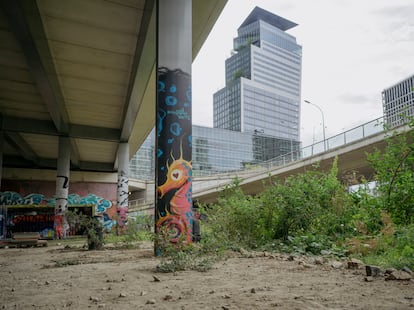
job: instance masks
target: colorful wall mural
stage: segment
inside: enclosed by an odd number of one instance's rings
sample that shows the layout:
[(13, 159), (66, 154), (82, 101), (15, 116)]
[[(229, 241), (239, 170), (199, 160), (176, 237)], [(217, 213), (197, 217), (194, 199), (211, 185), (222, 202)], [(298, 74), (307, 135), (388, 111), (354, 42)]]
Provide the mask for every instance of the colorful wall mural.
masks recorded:
[(190, 75), (180, 70), (170, 70), (166, 68), (159, 68), (157, 82), (157, 154), (157, 178), (156, 183), (157, 191), (155, 217), (156, 229), (158, 234), (162, 228), (166, 230), (170, 241), (174, 243), (181, 239), (189, 243), (192, 238), (192, 178), (191, 155), (192, 140), (191, 125), (191, 79)]
[[(23, 196), (17, 192), (9, 191), (4, 192), (0, 192), (0, 206), (1, 210), (11, 207), (7, 215), (0, 218), (0, 238), (2, 234), (1, 228), (6, 226), (29, 230), (38, 231), (42, 237), (47, 237), (51, 238), (55, 237), (53, 228), (56, 221), (56, 216), (54, 213), (54, 208), (56, 204), (56, 197), (48, 198), (41, 194), (34, 193)], [(102, 215), (103, 219), (103, 225), (107, 231), (111, 231), (116, 224), (117, 206), (113, 205), (112, 201), (91, 193), (83, 196), (74, 193), (68, 195), (67, 204), (69, 210), (76, 206), (80, 207), (85, 206), (94, 206), (93, 214), (98, 215)], [(4, 215), (1, 212), (0, 216)], [(24, 208), (26, 206), (31, 208)]]

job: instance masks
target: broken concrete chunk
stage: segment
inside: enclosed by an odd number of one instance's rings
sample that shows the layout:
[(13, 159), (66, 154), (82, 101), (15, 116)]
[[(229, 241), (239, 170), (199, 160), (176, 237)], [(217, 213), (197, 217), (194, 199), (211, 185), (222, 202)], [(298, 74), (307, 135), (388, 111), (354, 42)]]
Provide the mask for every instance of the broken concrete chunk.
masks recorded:
[(366, 275), (369, 276), (374, 276), (372, 277), (381, 276), (383, 274), (380, 268), (376, 266), (366, 265), (365, 267), (366, 271)]

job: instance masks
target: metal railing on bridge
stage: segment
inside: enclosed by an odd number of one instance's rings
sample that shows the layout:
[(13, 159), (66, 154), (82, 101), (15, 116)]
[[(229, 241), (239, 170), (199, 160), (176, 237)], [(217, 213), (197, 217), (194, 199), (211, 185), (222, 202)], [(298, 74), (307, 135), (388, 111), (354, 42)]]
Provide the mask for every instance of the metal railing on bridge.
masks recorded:
[(313, 144), (288, 153), (287, 153), (266, 161), (253, 164), (243, 169), (236, 171), (221, 172), (221, 173), (214, 172), (209, 175), (215, 175), (222, 178), (227, 175), (239, 176), (260, 173), (264, 170), (268, 170), (272, 168), (281, 166), (328, 151), (369, 137), (376, 134), (384, 131), (384, 120), (383, 116), (378, 118), (328, 138), (325, 140), (319, 141)]
[[(329, 151), (336, 148), (364, 139), (384, 131), (384, 117), (380, 117), (336, 135), (302, 148), (296, 151), (289, 152), (269, 160), (262, 162), (253, 164), (241, 170), (221, 172), (213, 171), (199, 175), (195, 172), (195, 177), (200, 177), (215, 176), (218, 180), (231, 179), (238, 177), (243, 177), (250, 176), (262, 173), (276, 167), (284, 166), (292, 162), (296, 161)], [(142, 201), (133, 201), (134, 206), (142, 204)]]
[(298, 151), (290, 152), (267, 161), (259, 165), (268, 168), (285, 165), (291, 162), (310, 157), (357, 141), (364, 139), (381, 132), (384, 131), (384, 120), (383, 116), (336, 135), (302, 148)]

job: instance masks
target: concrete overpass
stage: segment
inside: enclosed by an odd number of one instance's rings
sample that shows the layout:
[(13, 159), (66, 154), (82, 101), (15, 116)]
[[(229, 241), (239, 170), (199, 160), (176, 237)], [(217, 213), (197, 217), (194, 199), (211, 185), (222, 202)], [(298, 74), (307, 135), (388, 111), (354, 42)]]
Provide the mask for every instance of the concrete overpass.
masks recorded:
[[(116, 219), (119, 227), (123, 227), (127, 219), (129, 193), (128, 184), (129, 162), (156, 123), (157, 91), (161, 66), (171, 65), (170, 70), (184, 70), (191, 87), (191, 64), (224, 7), (227, 0), (66, 0), (0, 0), (0, 209), (8, 218), (0, 215), (0, 239), (5, 237), (5, 223), (19, 213), (40, 212), (45, 215), (42, 225), (41, 235), (63, 238), (70, 232), (64, 215), (69, 207), (95, 206), (93, 211), (108, 219), (108, 228)], [(191, 111), (191, 92), (187, 92), (185, 100), (186, 109)], [(26, 226), (14, 227), (15, 232), (26, 229)], [(186, 55), (179, 66), (177, 56)], [(163, 136), (159, 141), (168, 141)], [(165, 148), (165, 154), (171, 153)]]
[[(57, 169), (59, 137), (67, 137), (70, 141), (70, 161), (71, 171), (112, 173), (117, 171), (119, 143), (129, 143), (129, 159), (137, 151), (155, 124), (156, 30), (156, 0), (134, 0), (94, 1), (72, 0), (63, 1), (47, 0), (5, 0), (0, 3), (0, 132), (2, 179), (14, 176), (15, 169), (27, 169), (24, 174), (36, 178), (39, 169)], [(222, 10), (227, 0), (192, 0), (192, 56), (196, 56)]]
[[(195, 185), (193, 192), (194, 199), (204, 203), (211, 203), (216, 201), (219, 194), (225, 187), (232, 183), (232, 180), (237, 176), (240, 180), (240, 186), (245, 194), (250, 195), (254, 195), (259, 193), (272, 184), (276, 180), (282, 180), (289, 176), (311, 170), (328, 171), (331, 169), (334, 159), (338, 156), (338, 176), (344, 184), (351, 185), (359, 184), (363, 178), (367, 180), (372, 180), (374, 173), (367, 160), (366, 153), (371, 153), (377, 149), (384, 150), (386, 145), (386, 138), (390, 136), (389, 132), (381, 131), (357, 140), (299, 160), (289, 162), (290, 154), (286, 154), (286, 164), (281, 164), (280, 157), (277, 163), (271, 161), (258, 167), (254, 167), (250, 170), (232, 174), (227, 176), (223, 175), (214, 180), (214, 178), (206, 179), (208, 186), (202, 186), (202, 178), (196, 178), (193, 184), (199, 184), (199, 186)], [(401, 134), (405, 134), (411, 130), (408, 125), (396, 128), (395, 131)]]

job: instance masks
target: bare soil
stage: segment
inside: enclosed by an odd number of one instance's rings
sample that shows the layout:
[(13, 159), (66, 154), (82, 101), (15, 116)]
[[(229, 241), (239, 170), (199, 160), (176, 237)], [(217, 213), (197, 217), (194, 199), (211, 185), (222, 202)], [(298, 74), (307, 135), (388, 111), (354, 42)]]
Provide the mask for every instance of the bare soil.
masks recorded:
[(352, 270), (344, 266), (333, 268), (331, 260), (300, 257), (293, 259), (287, 255), (262, 255), (258, 252), (250, 258), (243, 257), (240, 253), (234, 253), (230, 258), (216, 263), (212, 269), (206, 272), (190, 271), (171, 273), (156, 273), (156, 267), (161, 259), (154, 257), (151, 243), (141, 243), (137, 249), (118, 249), (110, 248), (100, 251), (88, 251), (78, 247), (65, 248), (64, 243), (50, 242), (48, 247), (24, 248), (8, 248), (0, 249), (0, 309), (193, 309), (391, 309), (414, 309), (414, 281), (385, 281), (383, 277), (376, 277), (370, 282), (366, 282), (364, 267)]

